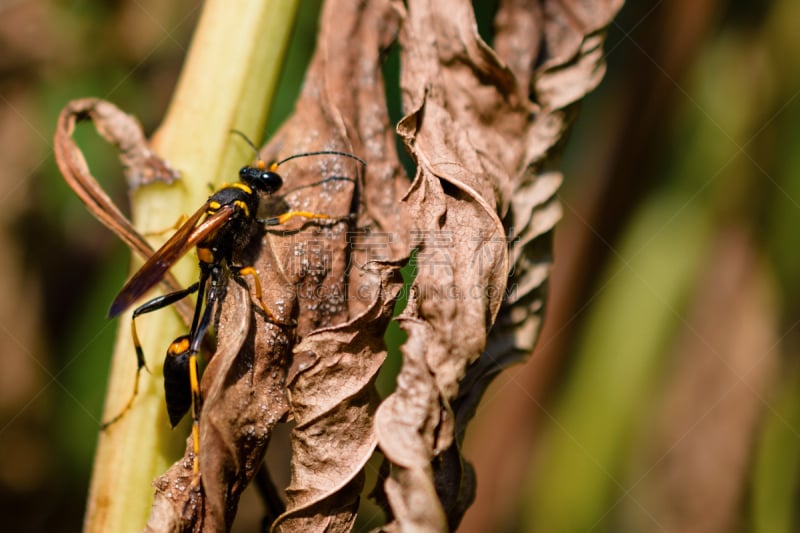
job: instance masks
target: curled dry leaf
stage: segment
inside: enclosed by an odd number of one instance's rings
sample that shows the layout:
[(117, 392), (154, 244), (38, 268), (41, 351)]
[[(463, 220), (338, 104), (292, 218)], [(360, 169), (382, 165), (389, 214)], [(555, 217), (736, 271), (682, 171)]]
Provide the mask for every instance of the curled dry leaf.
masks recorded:
[[(472, 497), (475, 479), (458, 451), (459, 441), (484, 389), (499, 370), (530, 352), (538, 334), (551, 258), (550, 234), (561, 213), (555, 194), (562, 178), (553, 165), (573, 113), (568, 108), (597, 84), (603, 72), (602, 33), (622, 1), (579, 3), (501, 2), (496, 39), (499, 57), (478, 37), (471, 3), (457, 0), (434, 2), (409, 0), (407, 18), (401, 30), (405, 116), (397, 129), (418, 165), (416, 178), (403, 202), (411, 226), (412, 244), (418, 248), (418, 272), (409, 302), (399, 321), (409, 337), (403, 348), (404, 361), (395, 392), (381, 404), (375, 417), (379, 445), (394, 468), (385, 484), (386, 499), (394, 519), (387, 529), (445, 530), (456, 527)], [(488, 335), (496, 319), (499, 327)]]
[[(98, 132), (108, 141), (119, 149), (119, 158), (124, 168), (127, 182), (130, 188), (156, 181), (171, 183), (177, 179), (177, 173), (173, 170), (151, 150), (138, 121), (109, 102), (93, 98), (70, 101), (60, 113), (54, 137), (54, 151), (57, 164), (64, 179), (86, 206), (90, 213), (114, 233), (136, 253), (146, 260), (154, 251), (104, 191), (89, 170), (86, 160), (72, 137), (77, 122), (91, 120)], [(187, 300), (177, 303), (177, 308), (187, 325), (191, 318), (193, 309)], [(163, 280), (164, 289), (171, 291), (179, 290), (181, 284), (169, 273)]]
[[(527, 89), (533, 97), (534, 113), (524, 131), (523, 164), (512, 176), (513, 188), (509, 209), (503, 217), (508, 236), (511, 267), (503, 305), (488, 339), (485, 353), (470, 367), (462, 385), (457, 409), (458, 425), (462, 431), (489, 383), (499, 371), (529, 355), (534, 347), (542, 321), (551, 261), (551, 230), (562, 214), (555, 195), (563, 177), (557, 169), (559, 150), (573, 116), (574, 104), (600, 83), (605, 67), (602, 51), (603, 31), (621, 6), (622, 0), (599, 0), (591, 3), (540, 3), (532, 1), (502, 1), (497, 14), (495, 44), (498, 56), (507, 63), (514, 73), (520, 86)], [(530, 61), (538, 57), (540, 62), (536, 65)]]

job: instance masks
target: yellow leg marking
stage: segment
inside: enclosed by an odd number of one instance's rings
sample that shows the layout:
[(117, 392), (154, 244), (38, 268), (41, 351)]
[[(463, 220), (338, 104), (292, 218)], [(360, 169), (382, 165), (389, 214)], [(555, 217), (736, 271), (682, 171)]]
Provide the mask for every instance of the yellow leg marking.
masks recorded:
[(289, 220), (296, 217), (314, 218), (323, 219), (327, 219), (331, 218), (330, 215), (310, 212), (306, 211), (291, 211), (280, 215), (277, 218), (279, 224), (283, 224)]
[(193, 471), (195, 479), (192, 484), (195, 485), (199, 480), (199, 460), (200, 446), (199, 435), (200, 399), (200, 393), (197, 358), (196, 354), (190, 354), (189, 361), (190, 383), (192, 394), (192, 414), (193, 418), (192, 431), (193, 453), (194, 453), (193, 462)]
[(260, 306), (267, 316), (271, 321), (280, 324), (284, 324), (284, 322), (280, 321), (271, 311), (267, 306), (263, 299), (262, 287), (261, 285), (259, 276), (256, 270), (252, 267), (245, 267), (239, 270), (239, 275), (248, 275), (252, 277), (254, 283), (256, 296)]

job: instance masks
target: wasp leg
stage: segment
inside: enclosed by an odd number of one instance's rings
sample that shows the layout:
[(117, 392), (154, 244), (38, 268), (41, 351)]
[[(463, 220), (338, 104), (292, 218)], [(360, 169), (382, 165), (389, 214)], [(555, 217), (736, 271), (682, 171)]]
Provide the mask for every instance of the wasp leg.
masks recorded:
[[(188, 347), (188, 359), (189, 381), (191, 393), (192, 429), (193, 463), (193, 475), (192, 488), (197, 491), (200, 487), (200, 467), (199, 463), (200, 451), (200, 440), (199, 431), (200, 415), (202, 407), (202, 398), (200, 388), (200, 377), (197, 357), (200, 345), (210, 325), (214, 306), (219, 297), (218, 292), (219, 283), (218, 274), (212, 273), (212, 278), (208, 292), (206, 303), (199, 321), (195, 321), (192, 329), (190, 343)], [(175, 341), (180, 342), (180, 338)]]
[(305, 211), (290, 211), (278, 216), (259, 220), (262, 224), (270, 226), (283, 224), (295, 217), (302, 217), (314, 219), (328, 219), (332, 218), (330, 215)]
[(291, 327), (295, 325), (294, 321), (286, 322), (278, 318), (268, 307), (263, 299), (262, 287), (258, 273), (252, 266), (242, 267), (231, 266), (231, 271), (238, 276), (251, 276), (253, 280), (257, 300), (261, 309), (262, 309), (270, 321), (276, 324)]
[(145, 358), (138, 335), (135, 319), (141, 315), (164, 308), (197, 291), (201, 283), (198, 282), (185, 289), (157, 297), (150, 300), (134, 310), (131, 321), (131, 330), (137, 361), (137, 367), (133, 391), (131, 397), (119, 413), (107, 421), (100, 424), (103, 431), (118, 421), (130, 410), (138, 393), (140, 375), (142, 368), (147, 369)]
[(157, 230), (145, 232), (144, 235), (150, 237), (163, 235), (169, 232), (172, 232), (180, 228), (189, 220), (189, 216), (183, 213), (172, 226), (165, 228), (161, 230)]
[(192, 435), (193, 451), (194, 455), (193, 460), (193, 470), (194, 478), (191, 485), (195, 488), (199, 488), (200, 474), (199, 460), (200, 450), (199, 425), (200, 419), (200, 411), (202, 404), (202, 399), (200, 391), (199, 374), (196, 349), (192, 349), (189, 354), (189, 374), (192, 400), (191, 405), (192, 409)]

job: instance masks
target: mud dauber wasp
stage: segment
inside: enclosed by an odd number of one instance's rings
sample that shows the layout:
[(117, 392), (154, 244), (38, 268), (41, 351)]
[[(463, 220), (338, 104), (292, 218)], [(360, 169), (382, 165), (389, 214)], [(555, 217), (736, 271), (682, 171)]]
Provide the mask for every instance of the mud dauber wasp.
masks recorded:
[(326, 150), (295, 154), (268, 166), (259, 156), (258, 149), (242, 132), (231, 130), (243, 138), (256, 152), (256, 165), (243, 167), (239, 173), (239, 181), (220, 188), (165, 242), (125, 284), (113, 302), (108, 314), (109, 318), (118, 316), (160, 281), (171, 267), (192, 248), (196, 248), (200, 269), (199, 280), (186, 288), (153, 298), (135, 309), (132, 316), (132, 334), (137, 360), (137, 368), (133, 394), (120, 413), (102, 424), (104, 429), (118, 421), (131, 408), (137, 394), (140, 372), (146, 365), (135, 323), (138, 316), (167, 307), (196, 292), (198, 296), (189, 333), (174, 340), (169, 346), (164, 364), (164, 381), (167, 409), (171, 425), (175, 427), (191, 407), (193, 422), (192, 432), (194, 457), (193, 468), (195, 475), (199, 474), (199, 425), (201, 401), (197, 355), (202, 341), (211, 324), (213, 311), (222, 294), (229, 275), (240, 279), (244, 276), (252, 276), (256, 299), (262, 311), (271, 322), (287, 326), (293, 325), (281, 321), (271, 312), (263, 299), (259, 275), (253, 267), (234, 264), (234, 258), (250, 243), (256, 223), (270, 226), (282, 224), (295, 217), (314, 219), (331, 219), (331, 215), (302, 211), (290, 211), (265, 219), (258, 218), (260, 195), (272, 195), (282, 187), (284, 181), (276, 171), (281, 164), (302, 157), (329, 155), (348, 157), (366, 166), (362, 159), (350, 153)]

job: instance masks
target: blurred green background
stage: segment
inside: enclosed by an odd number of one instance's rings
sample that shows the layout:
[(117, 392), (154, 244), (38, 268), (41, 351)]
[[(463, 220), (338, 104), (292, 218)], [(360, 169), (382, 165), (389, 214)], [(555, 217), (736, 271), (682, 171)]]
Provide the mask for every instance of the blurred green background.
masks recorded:
[[(796, 355), (799, 343), (800, 248), (796, 245), (800, 215), (800, 34), (800, 5), (794, 0), (757, 1), (677, 0), (666, 2), (629, 1), (608, 31), (606, 80), (583, 104), (564, 156), (563, 220), (557, 229), (548, 315), (539, 345), (527, 364), (507, 370), (490, 388), (467, 435), (465, 451), (478, 473), (478, 498), (461, 525), (460, 531), (720, 531), (790, 532), (800, 530), (796, 509), (800, 468), (800, 374)], [(59, 177), (52, 155), (52, 135), (59, 109), (70, 99), (88, 96), (105, 98), (139, 117), (148, 133), (154, 130), (168, 103), (201, 5), (193, 1), (44, 2), (19, 0), (0, 3), (0, 334), (0, 516), (7, 531), (75, 531), (80, 530), (115, 327), (104, 319), (109, 303), (127, 275), (127, 251), (84, 208)], [(303, 1), (269, 132), (289, 114), (312, 49), (319, 1)], [(124, 185), (114, 152), (86, 126), (78, 134), (94, 173), (122, 206), (126, 205)], [(492, 3), (478, 2), (481, 32), (490, 35)], [(398, 118), (398, 89), (389, 87), (393, 118)], [(245, 513), (238, 526), (251, 531), (258, 521)], [(397, 84), (394, 59), (386, 75)]]

